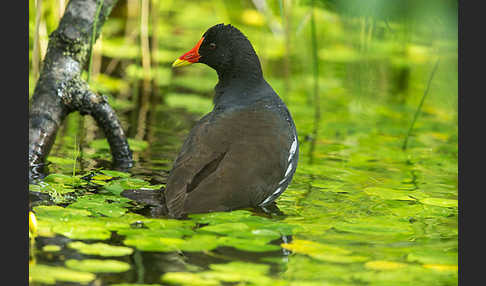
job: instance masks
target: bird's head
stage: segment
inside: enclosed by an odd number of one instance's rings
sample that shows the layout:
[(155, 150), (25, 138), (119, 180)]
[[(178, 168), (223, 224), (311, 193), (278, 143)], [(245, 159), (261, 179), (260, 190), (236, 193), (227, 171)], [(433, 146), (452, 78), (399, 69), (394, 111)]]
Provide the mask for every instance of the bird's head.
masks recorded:
[(235, 66), (241, 65), (245, 62), (257, 62), (260, 68), (260, 64), (258, 58), (251, 44), (244, 34), (232, 25), (217, 24), (211, 27), (204, 33), (202, 37), (192, 49), (177, 59), (172, 66), (176, 67), (188, 65), (195, 63), (203, 63), (213, 68), (220, 74), (230, 70)]

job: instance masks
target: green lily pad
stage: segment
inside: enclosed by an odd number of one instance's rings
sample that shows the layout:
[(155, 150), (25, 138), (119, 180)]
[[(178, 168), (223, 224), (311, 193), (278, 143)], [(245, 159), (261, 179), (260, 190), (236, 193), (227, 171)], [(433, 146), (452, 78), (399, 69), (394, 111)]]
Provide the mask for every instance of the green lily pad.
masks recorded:
[(160, 286), (160, 284), (148, 284), (132, 283), (117, 283), (115, 284), (110, 284), (110, 286)]
[(167, 283), (171, 285), (190, 285), (211, 286), (217, 286), (222, 285), (218, 279), (215, 279), (199, 273), (183, 272), (168, 272), (161, 277), (161, 281)]
[(124, 178), (114, 181), (112, 181), (112, 184), (120, 185), (123, 189), (141, 189), (143, 188), (153, 190), (159, 189), (163, 185), (152, 185), (148, 182), (145, 181), (141, 179), (133, 178)]
[(84, 209), (88, 210), (94, 214), (98, 214), (110, 217), (117, 217), (121, 216), (127, 212), (126, 206), (129, 206), (125, 203), (131, 200), (125, 198), (119, 197), (109, 196), (98, 194), (91, 195), (86, 195), (78, 198), (77, 201), (69, 205), (67, 208)]
[(112, 177), (107, 175), (99, 174), (96, 175), (92, 177), (91, 176), (91, 180), (102, 181), (104, 181), (112, 179)]
[(365, 217), (357, 219), (353, 219), (348, 222), (340, 222), (335, 224), (333, 227), (341, 231), (354, 232), (364, 234), (368, 234), (375, 235), (373, 234), (388, 235), (413, 234), (413, 230), (410, 222), (396, 218), (390, 217)]
[(406, 264), (397, 262), (389, 261), (368, 261), (365, 265), (366, 268), (376, 270), (392, 270), (402, 268), (407, 266)]
[(142, 251), (163, 252), (168, 252), (179, 251), (180, 249), (179, 247), (185, 243), (184, 239), (176, 238), (171, 238), (149, 237), (150, 236), (145, 237), (129, 236), (123, 242), (125, 245), (132, 246)]
[(458, 256), (457, 252), (451, 251), (448, 252), (439, 250), (420, 250), (411, 252), (407, 256), (407, 261), (414, 262), (418, 262), (424, 264), (445, 264), (458, 265)]
[(95, 240), (103, 240), (107, 239), (111, 237), (111, 232), (105, 228), (101, 226), (80, 225), (79, 223), (72, 223), (68, 224), (61, 224), (52, 226), (52, 231), (56, 233), (60, 234), (72, 239)]
[(66, 220), (79, 218), (86, 217), (92, 215), (91, 211), (80, 209), (76, 209), (66, 208), (59, 206), (37, 206), (33, 208), (33, 209), (38, 219), (58, 219), (62, 218)]
[(92, 255), (97, 255), (106, 257), (113, 256), (124, 256), (129, 255), (133, 253), (133, 249), (131, 248), (120, 246), (115, 246), (103, 243), (98, 243), (88, 244), (78, 241), (68, 243), (68, 247), (76, 250), (83, 254)]
[(95, 275), (91, 273), (82, 271), (78, 271), (69, 269), (63, 267), (55, 266), (51, 266), (39, 264), (29, 265), (29, 281), (42, 283), (49, 284), (56, 284), (57, 281), (68, 282), (86, 283), (90, 282), (95, 279)]
[(269, 240), (263, 240), (256, 237), (252, 239), (248, 238), (242, 238), (236, 237), (227, 236), (223, 237), (220, 237), (218, 240), (221, 246), (226, 246), (235, 248), (240, 250), (252, 252), (258, 252), (275, 251), (281, 249), (279, 245), (269, 244)]
[(113, 194), (114, 195), (120, 195), (125, 189), (122, 185), (117, 182), (119, 181), (111, 181), (104, 185), (103, 184), (103, 189), (109, 193)]
[(61, 250), (61, 247), (58, 245), (45, 245), (42, 247), (42, 251), (49, 252), (57, 252)]
[(128, 263), (116, 260), (108, 260), (86, 259), (82, 260), (68, 259), (66, 262), (66, 266), (72, 269), (81, 271), (97, 273), (113, 273), (124, 272), (130, 269), (130, 265)]
[(286, 243), (282, 244), (283, 248), (290, 250), (296, 253), (305, 254), (319, 260), (332, 262), (339, 263), (348, 263), (359, 262), (368, 260), (368, 258), (363, 256), (350, 255), (352, 251), (336, 246), (305, 240), (294, 240), (290, 243)]
[(431, 198), (425, 198), (419, 201), (422, 203), (428, 205), (430, 205), (442, 207), (453, 207), (457, 208), (458, 206), (458, 200), (451, 199), (435, 198)]
[(415, 200), (408, 195), (409, 191), (401, 191), (385, 188), (374, 187), (370, 187), (365, 189), (364, 188), (364, 192), (370, 195), (379, 197), (386, 200), (410, 200), (412, 201)]
[(62, 174), (58, 174), (54, 173), (50, 174), (44, 178), (44, 182), (51, 183), (61, 184), (74, 186), (78, 186), (87, 183), (81, 179), (80, 176), (70, 176)]
[(31, 191), (45, 193), (49, 194), (52, 197), (63, 195), (74, 192), (76, 190), (71, 186), (73, 185), (67, 185), (60, 183), (49, 183), (43, 182), (43, 183), (36, 185), (30, 184), (29, 186), (29, 190)]
[(72, 166), (77, 162), (72, 158), (66, 158), (54, 156), (49, 156), (46, 160), (55, 164), (64, 165), (68, 165)]
[(245, 210), (234, 210), (236, 211), (226, 212), (213, 212), (205, 214), (190, 214), (189, 217), (193, 220), (199, 223), (208, 223), (210, 224), (227, 222), (231, 221), (235, 221), (252, 216), (252, 212)]
[(131, 176), (131, 174), (129, 173), (113, 170), (101, 170), (100, 172), (108, 176), (114, 177), (127, 178)]
[(243, 285), (285, 285), (278, 282), (284, 282), (270, 278), (266, 274), (270, 266), (261, 264), (238, 262), (232, 262), (224, 264), (210, 264), (210, 271), (198, 272), (200, 273), (180, 272), (170, 272), (163, 275), (160, 279), (165, 283), (181, 285), (206, 285), (210, 286), (217, 285), (223, 285), (227, 283), (232, 283), (239, 282)]

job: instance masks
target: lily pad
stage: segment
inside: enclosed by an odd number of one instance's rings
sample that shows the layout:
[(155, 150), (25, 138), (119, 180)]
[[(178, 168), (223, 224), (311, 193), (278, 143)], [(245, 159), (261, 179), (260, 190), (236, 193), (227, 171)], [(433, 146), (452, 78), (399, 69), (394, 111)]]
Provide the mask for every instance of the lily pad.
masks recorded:
[(363, 256), (350, 255), (352, 251), (334, 245), (324, 244), (312, 241), (295, 239), (290, 243), (285, 243), (281, 245), (284, 248), (292, 251), (296, 253), (305, 254), (319, 260), (340, 263), (348, 263), (359, 262), (368, 260), (368, 258)]
[(369, 261), (365, 263), (365, 267), (369, 269), (378, 270), (389, 270), (402, 268), (407, 266), (406, 264), (397, 262), (389, 261), (382, 261), (376, 260), (374, 261)]
[(419, 201), (422, 203), (428, 205), (438, 206), (441, 207), (448, 207), (457, 208), (458, 206), (458, 200), (451, 199), (435, 198), (431, 198), (425, 198)]
[(386, 200), (408, 200), (412, 201), (415, 200), (408, 195), (409, 191), (400, 191), (387, 188), (371, 187), (364, 189), (364, 192), (370, 195), (379, 197)]
[(61, 250), (61, 247), (58, 245), (46, 245), (42, 247), (42, 251), (49, 252), (57, 252)]
[(424, 264), (447, 264), (458, 265), (458, 256), (457, 252), (452, 251), (446, 252), (447, 251), (435, 250), (431, 249), (429, 250), (419, 250), (411, 252), (407, 256), (407, 261), (414, 262), (418, 262)]
[(110, 238), (111, 234), (109, 230), (101, 226), (80, 225), (77, 223), (72, 223), (68, 224), (61, 224), (52, 226), (52, 231), (56, 233), (60, 234), (72, 239), (95, 240), (104, 240)]
[(124, 256), (129, 255), (133, 253), (133, 249), (131, 248), (120, 246), (115, 246), (103, 243), (97, 243), (87, 244), (80, 241), (75, 241), (77, 242), (72, 242), (68, 243), (68, 247), (76, 250), (83, 254), (90, 255), (97, 255), (106, 257), (113, 256)]
[(69, 205), (67, 208), (84, 209), (88, 210), (94, 214), (97, 214), (110, 217), (118, 217), (123, 215), (127, 211), (126, 207), (129, 206), (125, 203), (131, 200), (119, 197), (109, 196), (98, 194), (94, 194), (92, 195), (86, 195), (78, 198), (77, 201)]
[(130, 265), (128, 263), (116, 260), (108, 260), (86, 259), (82, 260), (68, 259), (66, 262), (66, 266), (72, 269), (81, 271), (97, 273), (113, 273), (124, 272), (130, 269)]
[(114, 177), (127, 178), (131, 176), (131, 174), (129, 173), (113, 170), (101, 170), (100, 172), (108, 176)]
[(227, 283), (232, 283), (239, 282), (243, 285), (284, 285), (277, 280), (271, 278), (266, 275), (269, 269), (269, 265), (251, 263), (237, 262), (236, 261), (224, 264), (211, 264), (209, 269), (211, 270), (197, 273), (183, 272), (171, 272), (164, 274), (161, 278), (162, 281), (166, 283), (182, 285), (206, 285), (210, 286), (217, 285), (224, 285)]
[(55, 266), (51, 266), (39, 264), (29, 265), (29, 281), (36, 282), (48, 284), (55, 284), (59, 281), (66, 282), (75, 282), (84, 284), (90, 282), (95, 279), (95, 275), (91, 273), (82, 271), (78, 271), (69, 269), (63, 267)]

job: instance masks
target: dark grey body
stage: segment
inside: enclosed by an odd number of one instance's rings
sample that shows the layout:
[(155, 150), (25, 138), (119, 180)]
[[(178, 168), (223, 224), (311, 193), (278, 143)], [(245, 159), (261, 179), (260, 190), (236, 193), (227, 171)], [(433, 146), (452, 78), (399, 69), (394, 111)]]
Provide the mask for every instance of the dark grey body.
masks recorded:
[[(288, 186), (296, 169), (298, 160), (298, 146), (297, 135), (293, 121), (284, 103), (266, 82), (262, 81), (254, 90), (245, 90), (246, 94), (227, 94), (223, 97), (219, 97), (212, 112), (203, 117), (192, 129), (175, 162), (168, 181), (165, 196), (167, 207), (170, 215), (176, 217), (189, 213), (216, 211), (223, 211), (253, 206), (254, 207), (267, 205), (274, 201)], [(293, 154), (291, 154), (293, 144)]]

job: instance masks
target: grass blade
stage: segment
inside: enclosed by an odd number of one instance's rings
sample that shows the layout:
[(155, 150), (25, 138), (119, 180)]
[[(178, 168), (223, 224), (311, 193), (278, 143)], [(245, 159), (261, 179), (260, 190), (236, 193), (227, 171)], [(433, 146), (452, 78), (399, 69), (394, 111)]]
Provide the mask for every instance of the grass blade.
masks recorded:
[(416, 121), (421, 110), (426, 97), (429, 92), (431, 83), (434, 76), (437, 70), (440, 61), (440, 57), (436, 62), (432, 70), (425, 90), (420, 102), (414, 115), (414, 117), (404, 141), (402, 148), (402, 150), (406, 150), (408, 142), (408, 140), (411, 134)]

